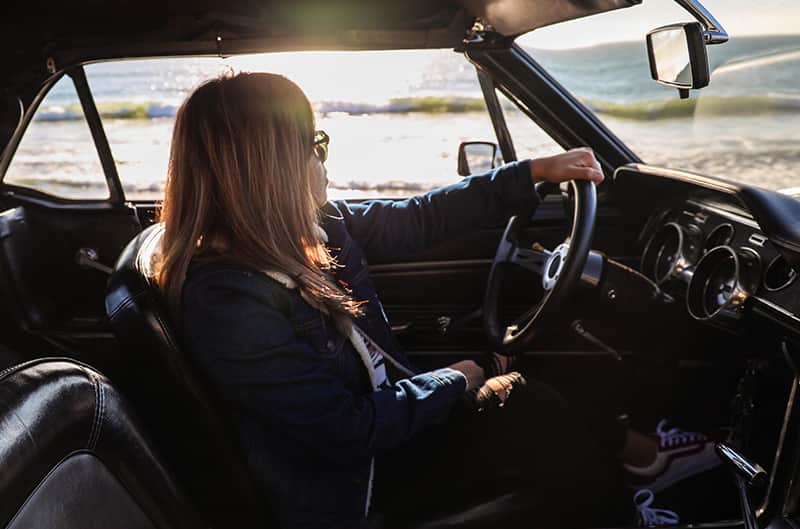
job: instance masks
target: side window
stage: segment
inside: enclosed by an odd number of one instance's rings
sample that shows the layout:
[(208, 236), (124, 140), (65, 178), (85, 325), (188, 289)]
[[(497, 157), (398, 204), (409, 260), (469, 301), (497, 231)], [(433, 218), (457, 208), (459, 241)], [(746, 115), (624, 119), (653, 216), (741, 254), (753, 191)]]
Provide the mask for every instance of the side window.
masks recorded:
[(59, 197), (71, 199), (108, 199), (109, 191), (96, 148), (73, 82), (68, 76), (64, 76), (53, 86), (40, 105), (25, 131), (3, 179), (4, 183), (25, 187)]
[(504, 113), (508, 130), (513, 140), (516, 153), (518, 159), (535, 158), (552, 155), (565, 151), (562, 147), (545, 132), (529, 117), (524, 113), (510, 100), (498, 90), (496, 92)]

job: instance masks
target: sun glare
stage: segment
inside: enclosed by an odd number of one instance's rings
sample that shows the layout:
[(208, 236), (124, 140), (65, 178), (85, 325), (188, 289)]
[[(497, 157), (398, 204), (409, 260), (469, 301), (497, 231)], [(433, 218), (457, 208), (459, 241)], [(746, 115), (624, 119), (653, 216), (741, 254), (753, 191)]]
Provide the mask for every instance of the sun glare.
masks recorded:
[(334, 51), (277, 53), (247, 56), (227, 59), (234, 71), (272, 71), (282, 73), (301, 86), (311, 101), (340, 101), (376, 104), (386, 103), (390, 98), (407, 97), (419, 93), (418, 85), (426, 79), (426, 70), (432, 67), (443, 55), (453, 56), (452, 49), (424, 51), (332, 52)]

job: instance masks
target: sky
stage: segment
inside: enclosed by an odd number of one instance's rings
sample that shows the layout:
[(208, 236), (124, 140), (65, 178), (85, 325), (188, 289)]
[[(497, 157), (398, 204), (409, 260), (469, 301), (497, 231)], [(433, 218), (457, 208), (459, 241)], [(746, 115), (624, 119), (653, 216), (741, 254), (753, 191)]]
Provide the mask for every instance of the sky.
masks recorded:
[[(536, 48), (559, 49), (590, 46), (603, 43), (620, 41), (643, 40), (647, 32), (656, 27), (677, 22), (692, 21), (693, 17), (673, 0), (644, 0), (641, 5), (597, 15), (538, 29), (517, 39), (520, 44)], [(703, 4), (732, 36), (759, 35), (772, 33), (785, 34), (800, 34), (800, 0), (702, 0)]]

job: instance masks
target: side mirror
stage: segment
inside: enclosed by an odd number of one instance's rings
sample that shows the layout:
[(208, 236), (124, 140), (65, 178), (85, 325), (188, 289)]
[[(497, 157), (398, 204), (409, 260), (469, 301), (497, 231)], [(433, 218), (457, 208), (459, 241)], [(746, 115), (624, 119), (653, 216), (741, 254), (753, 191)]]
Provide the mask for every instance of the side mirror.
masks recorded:
[(488, 171), (502, 164), (502, 156), (499, 148), (497, 144), (489, 142), (474, 141), (460, 143), (458, 151), (458, 175), (465, 176)]
[(647, 34), (647, 47), (652, 78), (661, 84), (679, 89), (682, 97), (688, 97), (688, 90), (701, 88), (707, 86), (710, 80), (709, 67), (703, 26), (697, 22), (691, 22), (660, 27), (653, 30)]

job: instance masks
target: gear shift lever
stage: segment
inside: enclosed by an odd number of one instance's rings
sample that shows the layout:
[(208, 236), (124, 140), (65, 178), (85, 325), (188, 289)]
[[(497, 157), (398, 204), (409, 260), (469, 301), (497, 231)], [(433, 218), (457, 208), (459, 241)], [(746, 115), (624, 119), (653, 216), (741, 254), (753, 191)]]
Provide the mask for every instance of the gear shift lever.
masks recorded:
[(721, 442), (716, 445), (715, 449), (720, 458), (727, 463), (738, 475), (744, 479), (747, 486), (757, 488), (766, 484), (768, 479), (767, 472), (758, 464), (750, 461), (743, 455), (725, 443)]

